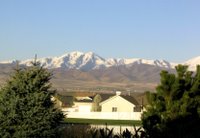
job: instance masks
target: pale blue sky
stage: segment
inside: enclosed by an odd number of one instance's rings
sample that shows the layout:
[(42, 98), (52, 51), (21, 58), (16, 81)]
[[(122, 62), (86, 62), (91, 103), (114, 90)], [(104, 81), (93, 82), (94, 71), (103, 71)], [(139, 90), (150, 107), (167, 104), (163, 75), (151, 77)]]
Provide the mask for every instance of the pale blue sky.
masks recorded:
[(80, 51), (85, 52), (92, 51), (105, 58), (114, 57), (157, 59), (164, 59), (175, 62), (181, 62), (196, 56), (200, 56), (200, 0), (0, 0), (0, 60), (20, 59), (32, 58), (36, 52), (39, 57), (52, 56), (58, 56), (70, 51)]

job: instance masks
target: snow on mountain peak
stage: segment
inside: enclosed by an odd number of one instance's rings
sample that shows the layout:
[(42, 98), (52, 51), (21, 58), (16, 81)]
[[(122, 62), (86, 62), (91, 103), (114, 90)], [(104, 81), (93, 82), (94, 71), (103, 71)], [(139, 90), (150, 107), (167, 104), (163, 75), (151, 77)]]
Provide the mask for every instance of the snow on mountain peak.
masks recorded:
[[(51, 69), (55, 68), (72, 69), (78, 69), (82, 70), (87, 71), (95, 69), (105, 68), (113, 66), (118, 66), (123, 65), (129, 67), (133, 65), (144, 64), (160, 67), (167, 68), (173, 68), (178, 64), (174, 63), (171, 63), (165, 60), (152, 60), (137, 58), (113, 58), (105, 59), (98, 55), (92, 52), (82, 53), (84, 52), (75, 51), (73, 52), (69, 52), (57, 57), (52, 57), (42, 58), (38, 59), (44, 67)], [(192, 69), (196, 68), (196, 64), (200, 64), (200, 57), (196, 57), (196, 58), (186, 61), (185, 64), (190, 66), (190, 69)], [(29, 59), (27, 60), (21, 61), (18, 63), (30, 66), (33, 59)], [(14, 63), (15, 60), (11, 61), (8, 62), (10, 63)], [(6, 62), (0, 62), (3, 63), (8, 63)]]
[(84, 53), (77, 51), (72, 52), (67, 54), (70, 55), (72, 57), (79, 57), (83, 55)]
[(200, 56), (196, 57), (186, 61), (187, 62), (182, 63), (189, 66), (189, 70), (195, 71), (196, 70), (196, 66), (199, 65), (200, 65)]

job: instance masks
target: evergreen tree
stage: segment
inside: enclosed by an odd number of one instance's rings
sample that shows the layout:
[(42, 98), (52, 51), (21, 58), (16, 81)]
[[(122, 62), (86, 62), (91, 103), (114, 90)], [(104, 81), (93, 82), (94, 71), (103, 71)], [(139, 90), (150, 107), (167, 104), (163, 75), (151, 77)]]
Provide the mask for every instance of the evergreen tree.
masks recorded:
[(177, 74), (171, 74), (166, 71), (162, 71), (160, 75), (161, 75), (161, 79), (160, 84), (157, 88), (155, 93), (147, 93), (148, 99), (150, 104), (147, 108), (147, 111), (143, 115), (142, 121), (144, 129), (146, 132), (148, 137), (153, 138), (179, 138), (177, 137), (184, 138), (193, 138), (200, 137), (200, 97), (200, 66), (197, 66), (197, 70), (195, 75), (190, 71), (188, 71), (188, 66), (178, 65), (176, 68)]
[(38, 137), (36, 138), (45, 137), (56, 137), (57, 135), (58, 127), (64, 116), (63, 116), (62, 112), (54, 107), (54, 103), (51, 99), (55, 92), (52, 88), (50, 81), (52, 74), (38, 64), (36, 61), (31, 67), (27, 67), (20, 69), (16, 69), (14, 74), (7, 83), (0, 91), (0, 137), (6, 138), (13, 137), (21, 138), (32, 137)]

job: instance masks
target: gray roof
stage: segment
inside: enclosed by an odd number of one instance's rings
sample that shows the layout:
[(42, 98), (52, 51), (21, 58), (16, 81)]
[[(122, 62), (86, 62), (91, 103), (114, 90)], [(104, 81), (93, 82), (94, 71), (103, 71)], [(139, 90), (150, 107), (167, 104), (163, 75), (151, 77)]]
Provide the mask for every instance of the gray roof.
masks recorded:
[(120, 95), (121, 97), (125, 99), (131, 103), (135, 105), (139, 105), (139, 104), (135, 98), (131, 96), (127, 95)]
[[(119, 95), (121, 97), (133, 104), (135, 105), (139, 105), (139, 104), (136, 99), (132, 96), (128, 95), (121, 95), (123, 94)], [(101, 103), (102, 102), (103, 102), (107, 100), (112, 97), (116, 96), (116, 94), (100, 94), (100, 95), (102, 99)]]
[(80, 100), (75, 99), (74, 102), (81, 102), (88, 103), (92, 103), (93, 101), (88, 99), (84, 99)]

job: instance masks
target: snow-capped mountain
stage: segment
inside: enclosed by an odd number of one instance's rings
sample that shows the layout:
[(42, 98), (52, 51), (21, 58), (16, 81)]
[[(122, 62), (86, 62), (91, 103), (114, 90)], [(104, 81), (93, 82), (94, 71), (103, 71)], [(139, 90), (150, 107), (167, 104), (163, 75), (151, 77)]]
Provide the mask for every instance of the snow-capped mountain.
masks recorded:
[[(73, 69), (88, 70), (89, 70), (93, 69), (98, 68), (103, 65), (104, 65), (105, 61), (106, 60), (97, 55), (91, 52), (86, 53), (78, 52), (70, 52), (72, 53), (67, 53), (59, 57), (45, 58), (38, 59), (39, 62), (45, 67), (50, 69), (55, 68)], [(20, 64), (28, 65), (32, 65), (31, 64), (32, 59), (28, 59), (30, 60), (21, 61)]]
[[(90, 52), (86, 53), (78, 52), (71, 52), (57, 57), (49, 57), (37, 59), (42, 65), (49, 69), (53, 69), (53, 76), (52, 81), (56, 88), (63, 89), (76, 88), (85, 87), (87, 90), (89, 85), (93, 88), (99, 86), (106, 88), (112, 84), (116, 87), (120, 87), (121, 89), (121, 84), (124, 84), (124, 88), (131, 87), (135, 90), (135, 87), (139, 87), (143, 90), (147, 90), (144, 85), (148, 83), (150, 88), (155, 86), (150, 84), (156, 84), (160, 82), (160, 75), (159, 75), (162, 70), (165, 70), (172, 73), (176, 72), (174, 68), (178, 63), (171, 63), (165, 60), (149, 60), (138, 58), (132, 58), (128, 59), (124, 58), (112, 58), (106, 59), (101, 57), (94, 53)], [(28, 59), (30, 60), (18, 61), (15, 60), (11, 61), (0, 62), (0, 87), (2, 82), (4, 82), (4, 80), (8, 79), (13, 70), (16, 66), (16, 63), (29, 66), (34, 59)], [(181, 63), (182, 64), (188, 65), (190, 70), (195, 71), (196, 65), (200, 64), (200, 56), (192, 59), (185, 62)], [(137, 83), (138, 83), (143, 85), (134, 85)]]
[[(70, 69), (75, 69), (87, 71), (95, 69), (108, 68), (106, 67), (118, 66), (123, 65), (128, 67), (137, 64), (144, 64), (151, 65), (159, 67), (168, 68), (175, 68), (173, 67), (177, 64), (173, 63), (171, 63), (167, 61), (163, 60), (149, 60), (137, 58), (127, 59), (123, 58), (119, 58), (117, 59), (113, 58), (105, 59), (92, 52), (84, 53), (76, 51), (75, 52), (67, 53), (61, 56), (57, 57), (53, 57), (41, 58), (37, 60), (45, 67), (51, 69), (57, 68)], [(27, 59), (29, 60), (19, 61), (19, 64), (30, 66), (33, 59)], [(3, 62), (0, 63), (15, 63), (14, 59), (13, 61)]]
[[(37, 60), (45, 67), (51, 69), (59, 68), (66, 69), (76, 69), (84, 71), (88, 71), (96, 69), (102, 69), (115, 66), (124, 66), (129, 67), (133, 65), (150, 65), (163, 68), (172, 69), (178, 64), (176, 63), (171, 63), (165, 60), (150, 60), (139, 58), (132, 58), (128, 59), (124, 58), (112, 58), (106, 59), (92, 52), (83, 53), (83, 52), (76, 51), (74, 52), (67, 53), (61, 56), (55, 57), (51, 57), (41, 58)], [(190, 70), (195, 71), (196, 67), (196, 65), (200, 64), (200, 56), (195, 58), (194, 58), (180, 64), (183, 64), (188, 65)], [(18, 60), (19, 64), (30, 66), (33, 59), (27, 59), (29, 60), (19, 61)], [(16, 60), (11, 60), (13, 61), (6, 61), (0, 62), (0, 64), (4, 64), (8, 63), (13, 64), (17, 62)]]
[(193, 58), (185, 62), (184, 63), (184, 64), (189, 66), (189, 70), (195, 71), (196, 70), (196, 66), (199, 65), (200, 65), (200, 56)]

